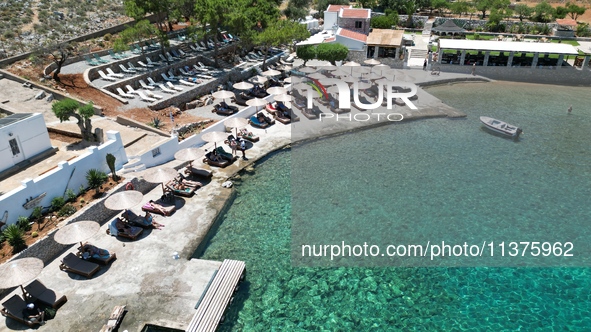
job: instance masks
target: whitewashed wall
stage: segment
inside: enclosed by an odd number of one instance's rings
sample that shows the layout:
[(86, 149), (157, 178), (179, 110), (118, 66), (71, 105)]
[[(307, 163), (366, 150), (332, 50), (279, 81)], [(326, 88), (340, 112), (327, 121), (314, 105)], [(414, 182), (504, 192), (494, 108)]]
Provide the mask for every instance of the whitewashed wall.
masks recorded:
[(346, 46), (351, 50), (364, 50), (365, 46), (365, 43), (360, 41), (355, 40), (338, 35), (336, 35), (336, 42), (342, 44)]
[(21, 186), (1, 196), (0, 197), (0, 214), (8, 213), (8, 223), (15, 223), (19, 216), (30, 216), (33, 210), (32, 208), (27, 210), (23, 206), (27, 201), (28, 198), (34, 198), (45, 192), (45, 197), (40, 201), (39, 206), (49, 207), (52, 199), (59, 196), (63, 196), (66, 190), (71, 188), (76, 194), (81, 186), (87, 187), (86, 174), (88, 170), (93, 168), (101, 170), (108, 174), (110, 171), (106, 162), (106, 154), (111, 153), (116, 157), (116, 169), (119, 170), (128, 161), (119, 132), (113, 131), (107, 131), (107, 141), (102, 145), (88, 148), (86, 153), (77, 158), (70, 161), (63, 161), (59, 163), (57, 168), (34, 179), (27, 179), (23, 181)]
[[(12, 167), (20, 162), (52, 148), (47, 129), (42, 114), (36, 113), (29, 117), (21, 120), (4, 127), (0, 128), (0, 172)], [(15, 158), (12, 153), (9, 143), (9, 139), (17, 139), (21, 153), (20, 158)]]
[(329, 30), (333, 29), (333, 26), (337, 25), (337, 18), (338, 12), (332, 12), (324, 11), (324, 30)]

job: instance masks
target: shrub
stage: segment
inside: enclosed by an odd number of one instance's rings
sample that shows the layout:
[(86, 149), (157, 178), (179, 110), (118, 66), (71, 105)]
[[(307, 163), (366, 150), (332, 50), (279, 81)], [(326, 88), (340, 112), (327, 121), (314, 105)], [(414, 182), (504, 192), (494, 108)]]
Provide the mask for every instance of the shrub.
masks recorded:
[(39, 206), (38, 206), (34, 208), (32, 213), (30, 217), (31, 220), (37, 220), (41, 219), (42, 215), (42, 212), (43, 208)]
[(75, 200), (77, 196), (73, 191), (74, 190), (68, 189), (66, 192), (66, 197), (68, 202), (73, 201)]
[(79, 188), (78, 195), (83, 195), (86, 191), (86, 189), (82, 184)]
[(25, 232), (30, 230), (31, 229), (31, 225), (29, 221), (29, 218), (23, 216), (19, 216), (19, 217), (17, 220), (17, 221), (16, 225)]
[(24, 247), (25, 243), (23, 236), (24, 236), (24, 231), (15, 224), (11, 224), (5, 229), (3, 233), (8, 243), (12, 246), (14, 251), (17, 251)]
[(112, 38), (112, 34), (108, 33), (104, 35), (103, 38), (104, 41), (110, 41)]
[(117, 181), (118, 180), (118, 176), (116, 175), (116, 171), (115, 166), (116, 158), (113, 154), (109, 153), (106, 156), (106, 161), (109, 168), (111, 172), (113, 181)]
[(103, 172), (97, 169), (89, 169), (86, 175), (86, 178), (88, 182), (89, 187), (95, 189), (96, 191), (95, 195), (98, 195), (100, 186), (107, 180), (107, 175)]
[(70, 204), (65, 204), (58, 212), (58, 216), (62, 217), (69, 216), (75, 213), (77, 210), (74, 206)]
[(148, 125), (153, 127), (157, 129), (159, 129), (161, 126), (161, 120), (157, 117), (155, 117)]
[(39, 236), (38, 232), (34, 232), (36, 231), (32, 232), (31, 236), (34, 238), (35, 238)]
[(63, 197), (56, 197), (52, 199), (51, 204), (51, 209), (54, 211), (58, 211), (65, 203), (65, 201)]

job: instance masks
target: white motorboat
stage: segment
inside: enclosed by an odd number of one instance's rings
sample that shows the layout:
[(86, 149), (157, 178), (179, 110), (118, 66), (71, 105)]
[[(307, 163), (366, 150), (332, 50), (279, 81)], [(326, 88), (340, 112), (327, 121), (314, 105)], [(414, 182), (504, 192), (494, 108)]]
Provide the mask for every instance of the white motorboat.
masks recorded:
[(495, 132), (515, 139), (518, 138), (522, 131), (519, 127), (508, 124), (505, 122), (492, 118), (484, 116), (480, 116), (480, 120), (486, 127), (488, 129)]

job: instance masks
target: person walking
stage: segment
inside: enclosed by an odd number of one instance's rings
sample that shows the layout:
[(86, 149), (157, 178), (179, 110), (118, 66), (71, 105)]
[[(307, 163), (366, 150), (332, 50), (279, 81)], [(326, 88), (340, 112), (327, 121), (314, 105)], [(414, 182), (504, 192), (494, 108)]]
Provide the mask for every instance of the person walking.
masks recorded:
[(571, 114), (572, 110), (572, 106), (571, 104), (567, 110), (568, 114)]
[(426, 71), (427, 65), (427, 59), (425, 59), (423, 65), (423, 70)]
[(240, 149), (242, 153), (242, 156), (243, 160), (248, 160), (245, 155), (246, 145), (245, 140), (243, 137), (240, 141)]
[(471, 73), (474, 77), (475, 75), (476, 67), (476, 63), (474, 63), (472, 67), (472, 71)]

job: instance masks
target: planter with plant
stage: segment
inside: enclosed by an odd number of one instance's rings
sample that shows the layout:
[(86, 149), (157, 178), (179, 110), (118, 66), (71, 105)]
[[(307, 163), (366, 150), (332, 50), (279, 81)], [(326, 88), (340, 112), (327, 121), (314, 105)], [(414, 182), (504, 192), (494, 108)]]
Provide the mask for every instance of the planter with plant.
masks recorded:
[(17, 253), (26, 247), (26, 244), (24, 238), (24, 232), (19, 226), (15, 224), (11, 224), (4, 230), (3, 234), (7, 242), (11, 245), (13, 249), (13, 253)]
[(107, 175), (103, 172), (97, 169), (91, 169), (87, 171), (86, 177), (89, 188), (94, 189), (95, 189), (95, 197), (98, 197), (100, 194), (100, 188), (103, 183), (107, 180)]

